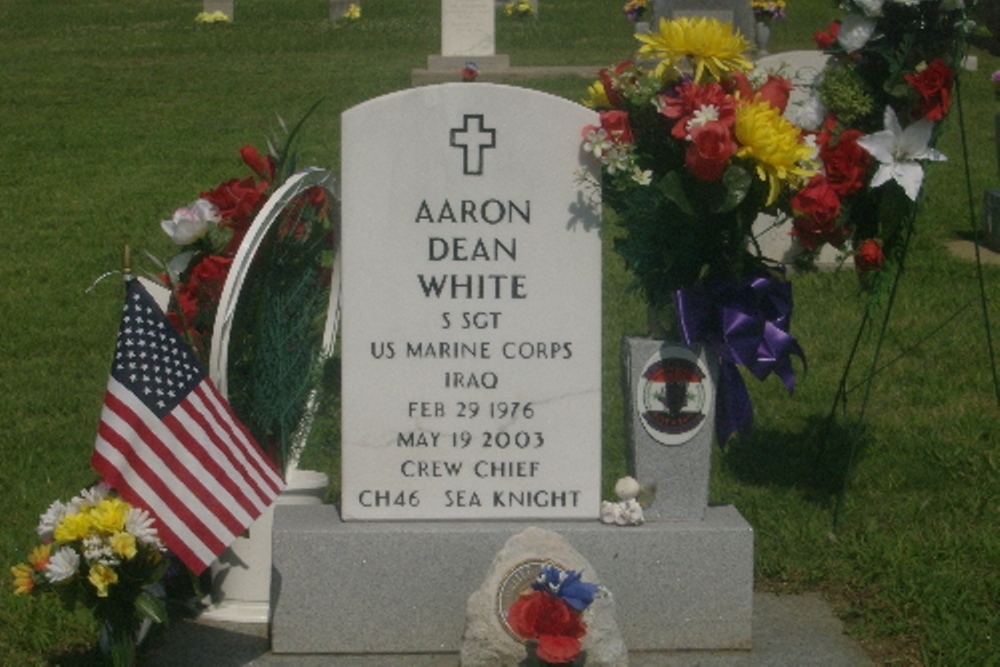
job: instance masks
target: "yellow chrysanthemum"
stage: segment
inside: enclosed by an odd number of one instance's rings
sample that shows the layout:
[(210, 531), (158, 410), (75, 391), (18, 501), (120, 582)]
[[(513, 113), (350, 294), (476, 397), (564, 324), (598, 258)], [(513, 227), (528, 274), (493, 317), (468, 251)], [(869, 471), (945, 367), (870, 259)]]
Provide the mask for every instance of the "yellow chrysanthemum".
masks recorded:
[(35, 570), (41, 571), (46, 567), (49, 561), (51, 553), (51, 544), (40, 544), (30, 551), (28, 557), (28, 562), (33, 566)]
[(118, 576), (114, 569), (102, 564), (98, 563), (91, 566), (88, 576), (88, 581), (95, 587), (98, 597), (107, 597), (108, 593), (108, 587), (118, 581)]
[(766, 204), (770, 205), (776, 200), (784, 183), (798, 184), (811, 176), (816, 171), (804, 165), (810, 160), (813, 149), (801, 141), (800, 130), (782, 116), (780, 112), (768, 102), (759, 100), (739, 105), (737, 109), (734, 130), (739, 145), (737, 156), (741, 158), (749, 158), (755, 161), (757, 176), (768, 184), (768, 196)]
[(698, 83), (704, 83), (703, 77), (706, 69), (715, 80), (720, 80), (726, 73), (740, 70), (749, 71), (754, 67), (744, 54), (752, 48), (749, 41), (733, 28), (731, 24), (707, 17), (682, 17), (671, 20), (660, 18), (658, 30), (647, 34), (637, 33), (636, 38), (643, 43), (638, 52), (640, 57), (648, 57), (660, 60), (655, 71), (658, 75), (685, 58), (690, 58), (694, 66), (694, 80)]
[(587, 95), (581, 102), (587, 107), (595, 109), (606, 109), (612, 106), (606, 92), (603, 81), (597, 80), (587, 88)]
[(94, 529), (107, 533), (114, 533), (123, 529), (130, 508), (129, 504), (117, 497), (107, 497), (90, 510), (91, 521)]
[(73, 514), (67, 515), (56, 527), (52, 535), (56, 541), (65, 543), (81, 539), (88, 535), (92, 526), (91, 517), (89, 512), (81, 512)]
[(29, 594), (34, 587), (33, 567), (27, 563), (19, 563), (11, 568), (11, 572), (13, 576), (13, 595), (19, 595)]
[(117, 532), (112, 535), (109, 541), (111, 547), (114, 553), (118, 556), (127, 559), (132, 559), (137, 553), (136, 539), (133, 535), (127, 532)]

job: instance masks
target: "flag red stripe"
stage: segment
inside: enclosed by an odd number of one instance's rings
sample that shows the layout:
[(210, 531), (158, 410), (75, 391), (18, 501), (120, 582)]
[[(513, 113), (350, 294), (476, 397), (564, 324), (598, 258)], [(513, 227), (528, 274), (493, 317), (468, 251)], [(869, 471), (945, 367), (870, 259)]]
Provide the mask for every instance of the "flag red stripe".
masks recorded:
[(220, 412), (221, 404), (216, 391), (209, 385), (202, 383), (192, 393), (191, 400), (182, 404), (185, 414), (202, 429), (204, 435), (214, 446), (211, 450), (224, 456), (230, 470), (229, 475), (237, 477), (242, 484), (239, 491), (260, 511), (268, 505), (270, 500), (280, 489), (281, 480), (262, 451), (245, 432), (235, 427), (231, 413)]
[[(169, 542), (169, 535), (175, 536), (180, 543), (192, 542), (190, 549), (212, 555), (219, 553), (227, 545), (185, 503), (181, 502), (168, 484), (143, 461), (130, 441), (110, 425), (111, 419), (102, 419), (98, 434), (99, 438), (92, 462), (108, 483), (116, 489), (128, 502), (148, 510), (157, 518), (157, 530), (169, 532), (163, 536), (164, 543), (181, 556), (182, 548)], [(192, 566), (185, 558), (185, 563)]]
[[(189, 501), (182, 500), (172, 491), (177, 503), (195, 503), (191, 510), (202, 516), (202, 511), (208, 511), (221, 523), (226, 532), (233, 535), (241, 534), (252, 520), (252, 515), (224, 501), (218, 488), (212, 488), (209, 484), (222, 482), (217, 476), (220, 471), (204, 469), (206, 454), (196, 451), (202, 446), (185, 431), (172, 429), (169, 415), (161, 421), (175, 439), (174, 447), (170, 447), (153, 429), (158, 422), (149, 420), (141, 403), (128, 399), (132, 394), (112, 379), (113, 386), (109, 384), (109, 393), (106, 397), (106, 406), (133, 430), (137, 439), (147, 446), (156, 460), (156, 476), (166, 478), (178, 485), (176, 492), (188, 491)], [(124, 394), (124, 401), (117, 395), (119, 391)], [(137, 457), (129, 455), (128, 459), (133, 462)], [(129, 442), (134, 447), (137, 443)]]
[[(154, 502), (147, 502), (156, 497), (152, 490), (148, 488), (142, 480), (130, 475), (125, 477), (118, 474), (118, 469), (115, 463), (104, 456), (103, 443), (99, 440), (91, 459), (92, 465), (102, 476), (109, 485), (113, 484), (121, 497), (131, 504), (149, 511), (156, 519), (155, 527), (161, 540), (194, 574), (201, 574), (214, 558), (215, 552), (187, 531), (185, 536), (174, 531), (172, 527), (176, 525), (183, 529), (188, 527), (157, 498)], [(203, 555), (199, 555), (191, 545), (197, 548)], [(131, 481), (137, 482), (133, 487)]]
[(274, 463), (257, 444), (249, 432), (236, 416), (229, 405), (210, 381), (206, 380), (199, 388), (199, 392), (206, 400), (206, 405), (233, 441), (245, 445), (239, 451), (242, 460), (246, 462), (248, 469), (267, 498), (272, 498), (284, 488), (281, 475)]

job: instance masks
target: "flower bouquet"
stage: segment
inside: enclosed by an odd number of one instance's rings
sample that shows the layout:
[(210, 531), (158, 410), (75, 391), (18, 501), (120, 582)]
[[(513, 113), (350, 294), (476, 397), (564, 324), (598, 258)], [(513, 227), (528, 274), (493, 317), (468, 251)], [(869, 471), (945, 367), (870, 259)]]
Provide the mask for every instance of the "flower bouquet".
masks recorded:
[(763, 22), (767, 22), (776, 19), (786, 19), (786, 12), (785, 14), (786, 5), (785, 0), (751, 0), (751, 6), (756, 21)]
[[(329, 287), (333, 227), (336, 210), (332, 208), (325, 188), (317, 186), (306, 189), (283, 208), (271, 234), (254, 257), (252, 268), (245, 281), (231, 331), (227, 389), (232, 407), (257, 440), (283, 470), (290, 461), (293, 437), (305, 414), (323, 329), (324, 290)], [(289, 149), (301, 122), (289, 135), (284, 147), (262, 156), (253, 146), (244, 146), (239, 153), (250, 174), (223, 182), (211, 190), (201, 192), (198, 199), (177, 211), (160, 225), (180, 250), (164, 264), (165, 271), (159, 277), (173, 293), (166, 315), (190, 343), (207, 368), (220, 301), (232, 264), (253, 222), (273, 193), (294, 171), (295, 160)]]
[(29, 553), (27, 560), (12, 567), (14, 593), (20, 595), (46, 593), (58, 594), (67, 606), (82, 604), (92, 610), (101, 627), (110, 660), (115, 667), (134, 665), (136, 644), (143, 622), (166, 622), (167, 614), (160, 585), (169, 563), (152, 518), (146, 511), (129, 505), (102, 483), (83, 491), (67, 503), (56, 501), (41, 515), (37, 530), (41, 543)]
[(752, 45), (730, 25), (711, 18), (661, 19), (657, 30), (640, 35), (639, 63), (629, 61), (601, 71), (586, 103), (600, 112), (600, 125), (584, 128), (584, 150), (600, 163), (603, 202), (613, 213), (621, 231), (614, 245), (654, 313), (673, 312), (677, 322), (662, 335), (679, 336), (687, 344), (706, 344), (722, 359), (717, 416), (720, 441), (749, 427), (749, 398), (735, 365), (743, 365), (761, 379), (775, 371), (790, 389), (794, 382), (790, 356), (802, 353), (788, 329), (792, 293), (780, 267), (763, 256), (752, 240), (751, 227), (759, 214), (790, 215), (792, 198), (817, 173), (816, 150), (809, 136), (783, 116), (792, 84), (780, 76), (750, 74), (754, 68), (746, 56)]
[(793, 231), (805, 249), (812, 250), (827, 242), (837, 247), (850, 239), (863, 286), (877, 297), (888, 284), (885, 268), (901, 267), (912, 230), (924, 174), (924, 163), (945, 160), (945, 156), (934, 148), (935, 138), (951, 105), (953, 88), (969, 24), (965, 2), (954, 0), (934, 0), (916, 3), (905, 0), (853, 0), (844, 4), (848, 14), (813, 35), (819, 47), (831, 56), (799, 118), (802, 125), (816, 132), (823, 174), (813, 184), (814, 199), (826, 200), (822, 210), (797, 214)]
[(649, 0), (627, 0), (623, 6), (622, 10), (628, 20), (635, 22), (643, 21), (649, 10)]
[(582, 618), (582, 614), (592, 602), (598, 590), (598, 586), (581, 581), (581, 575), (573, 570), (565, 571), (553, 565), (545, 565), (528, 590), (517, 598), (507, 612), (507, 623), (516, 636), (532, 643), (534, 657), (544, 665), (558, 665), (574, 663), (582, 649), (580, 640), (586, 633), (586, 624)]

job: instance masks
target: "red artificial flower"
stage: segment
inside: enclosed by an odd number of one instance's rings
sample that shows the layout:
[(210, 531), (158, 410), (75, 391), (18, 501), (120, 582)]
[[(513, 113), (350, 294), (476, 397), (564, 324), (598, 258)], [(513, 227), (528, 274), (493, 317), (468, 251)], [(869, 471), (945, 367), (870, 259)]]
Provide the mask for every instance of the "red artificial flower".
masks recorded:
[(543, 591), (531, 590), (518, 597), (507, 612), (507, 623), (515, 634), (523, 639), (537, 641), (536, 656), (545, 661), (555, 664), (569, 663), (576, 659), (581, 649), (580, 638), (586, 634), (586, 626), (581, 617), (580, 613), (571, 608), (566, 602)]
[(202, 192), (200, 196), (208, 200), (218, 208), (221, 219), (219, 226), (231, 228), (234, 236), (227, 247), (227, 251), (235, 252), (254, 218), (267, 200), (266, 192), (269, 186), (267, 182), (257, 182), (251, 177), (243, 179), (233, 179), (221, 184), (212, 191)]
[(611, 140), (616, 143), (632, 143), (634, 139), (627, 112), (614, 110), (615, 111), (603, 111), (599, 114), (602, 129), (606, 131)]
[(954, 79), (954, 72), (941, 58), (934, 60), (915, 74), (904, 75), (904, 79), (917, 91), (921, 98), (920, 115), (934, 121), (942, 121), (951, 106), (951, 90)]
[(774, 75), (768, 75), (767, 79), (762, 86), (755, 91), (748, 77), (744, 72), (732, 72), (726, 83), (729, 90), (734, 93), (738, 94), (741, 99), (749, 101), (758, 98), (769, 103), (783, 114), (787, 106), (792, 88), (792, 83), (786, 78)]
[(543, 591), (531, 590), (518, 598), (508, 611), (508, 623), (515, 634), (525, 639), (536, 639), (543, 635), (558, 635), (580, 638), (586, 633), (586, 626), (577, 612), (571, 608), (562, 600)]
[(615, 84), (615, 79), (620, 76), (629, 69), (634, 67), (634, 63), (630, 59), (620, 63), (613, 68), (602, 68), (598, 73), (598, 78), (602, 85), (607, 98), (612, 107), (617, 108), (622, 106), (625, 101), (624, 97)]
[(473, 82), (477, 80), (479, 73), (478, 67), (470, 63), (463, 67), (461, 71), (461, 77), (464, 82)]
[(878, 239), (866, 239), (859, 244), (855, 252), (855, 267), (858, 272), (863, 274), (883, 269), (885, 258), (882, 249), (882, 242)]
[(825, 177), (821, 174), (815, 174), (805, 187), (794, 194), (790, 201), (794, 214), (792, 233), (806, 250), (813, 251), (820, 243), (829, 243), (837, 247), (841, 246), (849, 234), (849, 230), (836, 225), (841, 209), (840, 198)]
[(275, 172), (275, 164), (273, 158), (269, 155), (265, 156), (261, 156), (254, 146), (246, 145), (240, 149), (240, 155), (245, 164), (261, 179), (269, 183), (274, 180)]
[(711, 122), (706, 124), (692, 128), (690, 132), (691, 138), (685, 157), (685, 164), (695, 177), (703, 181), (714, 182), (720, 179), (730, 159), (738, 147), (732, 137), (731, 130), (720, 122)]
[(680, 140), (688, 139), (689, 132), (688, 124), (699, 114), (703, 114), (710, 111), (718, 117), (714, 121), (729, 126), (735, 122), (736, 100), (719, 84), (714, 82), (700, 87), (692, 81), (686, 81), (679, 85), (669, 94), (661, 96), (661, 103), (660, 113), (665, 117), (676, 121), (671, 130), (671, 135)]
[(578, 656), (581, 649), (581, 642), (577, 638), (561, 635), (542, 635), (538, 640), (535, 653), (539, 659), (555, 665), (572, 663)]
[(226, 279), (230, 270), (233, 258), (220, 255), (205, 255), (190, 271), (186, 281), (178, 285), (175, 291), (176, 312), (173, 308), (169, 314), (172, 323), (182, 334), (186, 331), (201, 335), (210, 332), (214, 324), (214, 314), (219, 304)]
[(833, 21), (828, 24), (826, 31), (817, 31), (813, 33), (813, 38), (819, 49), (826, 50), (836, 43), (841, 25), (841, 21)]
[(786, 109), (793, 86), (789, 80), (783, 77), (773, 75), (769, 75), (765, 83), (758, 89), (757, 93), (761, 99), (768, 102), (782, 114)]
[(856, 142), (863, 134), (860, 130), (854, 129), (845, 130), (835, 137), (825, 129), (818, 138), (820, 146), (819, 156), (824, 165), (826, 179), (835, 192), (843, 198), (864, 187), (872, 156)]

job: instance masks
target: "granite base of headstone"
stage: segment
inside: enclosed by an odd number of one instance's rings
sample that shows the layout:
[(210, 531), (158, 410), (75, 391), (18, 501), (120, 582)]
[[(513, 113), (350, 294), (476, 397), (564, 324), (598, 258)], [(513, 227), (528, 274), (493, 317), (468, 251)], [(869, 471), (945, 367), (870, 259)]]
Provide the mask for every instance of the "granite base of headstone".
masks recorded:
[(465, 632), (467, 603), (507, 541), (530, 524), (560, 534), (600, 575), (600, 583), (614, 594), (618, 627), (629, 652), (688, 650), (750, 649), (753, 586), (753, 530), (732, 506), (708, 506), (701, 521), (657, 521), (634, 527), (613, 527), (595, 521), (501, 522), (344, 522), (333, 505), (276, 507), (274, 522), (271, 642), (275, 654), (321, 654), (346, 660), (365, 654), (390, 657), (416, 653), (459, 654)]
[(234, 20), (234, 0), (203, 0), (203, 11), (207, 14), (212, 14), (219, 12), (227, 16), (230, 20)]
[[(552, 564), (564, 571), (573, 570), (581, 574), (583, 581), (599, 585), (601, 581), (598, 571), (558, 533), (534, 527), (529, 527), (508, 540), (496, 556), (481, 586), (469, 599), (466, 612), (467, 621), (460, 653), (462, 667), (518, 667), (526, 657), (526, 643), (515, 637), (507, 623), (504, 612), (522, 592), (528, 589), (543, 565)], [(602, 587), (593, 601), (583, 614), (587, 632), (581, 641), (587, 667), (627, 667), (628, 653), (617, 623), (613, 591)]]

